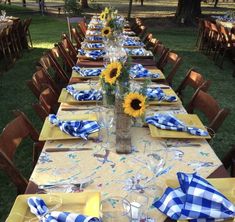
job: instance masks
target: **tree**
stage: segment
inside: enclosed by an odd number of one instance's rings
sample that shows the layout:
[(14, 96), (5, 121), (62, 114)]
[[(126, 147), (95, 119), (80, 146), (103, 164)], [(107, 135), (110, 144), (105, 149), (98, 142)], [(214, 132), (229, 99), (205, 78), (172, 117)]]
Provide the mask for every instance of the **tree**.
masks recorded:
[(89, 0), (81, 0), (81, 8), (85, 9), (83, 8), (89, 8), (88, 1)]
[(128, 16), (127, 16), (129, 20), (131, 16), (132, 6), (132, 0), (129, 0), (129, 5), (128, 12)]
[(195, 20), (196, 18), (201, 16), (201, 0), (178, 0), (178, 6), (176, 12), (176, 19), (178, 23), (189, 24), (195, 24)]

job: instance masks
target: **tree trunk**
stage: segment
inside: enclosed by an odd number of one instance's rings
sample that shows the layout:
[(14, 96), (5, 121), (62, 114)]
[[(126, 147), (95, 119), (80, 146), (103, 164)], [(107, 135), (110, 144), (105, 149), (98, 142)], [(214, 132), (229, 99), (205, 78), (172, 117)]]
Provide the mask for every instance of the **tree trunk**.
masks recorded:
[(141, 0), (141, 6), (143, 6), (143, 4), (144, 0)]
[(128, 15), (128, 20), (130, 20), (132, 8), (132, 0), (129, 0), (129, 4)]
[(178, 5), (176, 13), (176, 19), (178, 23), (186, 24), (190, 25), (195, 24), (195, 22), (196, 18), (201, 16), (201, 0), (178, 0)]
[(83, 8), (89, 8), (88, 4), (88, 0), (81, 0), (81, 8), (85, 9)]
[(26, 7), (26, 0), (22, 0), (22, 6), (25, 7)]

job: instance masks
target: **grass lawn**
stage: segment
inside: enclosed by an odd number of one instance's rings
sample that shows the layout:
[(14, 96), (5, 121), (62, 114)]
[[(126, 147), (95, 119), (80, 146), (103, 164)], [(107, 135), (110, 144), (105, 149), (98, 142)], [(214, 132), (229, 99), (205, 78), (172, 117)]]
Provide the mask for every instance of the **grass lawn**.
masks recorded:
[[(235, 65), (228, 61), (224, 62), (224, 69), (222, 70), (215, 66), (212, 60), (195, 49), (196, 31), (194, 28), (177, 27), (165, 28), (161, 25), (157, 26), (155, 20), (146, 20), (146, 24), (149, 24), (150, 31), (168, 47), (173, 50), (183, 57), (183, 63), (177, 73), (174, 83), (175, 88), (183, 78), (189, 68), (194, 67), (212, 81), (212, 85), (209, 91), (220, 103), (222, 107), (226, 107), (231, 109), (231, 113), (219, 131), (215, 138), (210, 143), (220, 157), (224, 154), (231, 144), (235, 143), (235, 139), (234, 135), (235, 129), (235, 113), (233, 113), (235, 106), (233, 99), (235, 92), (235, 80), (232, 76), (232, 71)], [(56, 17), (42, 16), (31, 12), (22, 14), (25, 9), (13, 6), (6, 9), (9, 16), (12, 12), (22, 18), (28, 17), (32, 17), (33, 21), (30, 27), (30, 31), (32, 36), (34, 49), (24, 52), (23, 57), (18, 60), (12, 69), (0, 76), (0, 130), (12, 119), (11, 109), (19, 109), (25, 112), (39, 131), (42, 123), (31, 108), (31, 104), (37, 101), (25, 84), (25, 80), (30, 79), (35, 70), (35, 64), (43, 53), (49, 48), (53, 47), (53, 44), (59, 41), (61, 33), (67, 30), (65, 19), (60, 19)], [(14, 186), (10, 184), (8, 179), (0, 170), (0, 221), (4, 221), (11, 207), (16, 196)], [(22, 169), (23, 173), (28, 179), (31, 173), (31, 150), (32, 144), (29, 140), (21, 145), (22, 150), (19, 154), (16, 161), (18, 166)], [(0, 10), (4, 7), (0, 3)]]

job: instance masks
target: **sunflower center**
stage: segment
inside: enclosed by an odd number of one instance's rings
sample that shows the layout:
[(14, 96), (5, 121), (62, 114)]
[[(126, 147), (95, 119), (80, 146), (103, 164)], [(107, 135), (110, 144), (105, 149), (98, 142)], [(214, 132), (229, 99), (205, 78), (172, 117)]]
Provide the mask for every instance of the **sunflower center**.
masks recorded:
[(110, 78), (116, 77), (117, 73), (117, 68), (115, 68), (111, 70), (110, 74)]
[(109, 30), (107, 28), (105, 31), (104, 29), (104, 34), (107, 34), (105, 35), (109, 34)]
[(138, 110), (141, 109), (141, 101), (138, 99), (134, 99), (133, 101), (132, 99), (131, 106), (134, 110)]

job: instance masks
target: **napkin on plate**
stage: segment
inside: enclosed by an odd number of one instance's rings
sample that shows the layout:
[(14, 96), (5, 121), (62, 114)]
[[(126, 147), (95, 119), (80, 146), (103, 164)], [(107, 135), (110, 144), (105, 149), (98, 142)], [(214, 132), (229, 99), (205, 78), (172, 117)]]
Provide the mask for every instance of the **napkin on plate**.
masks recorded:
[(50, 211), (42, 198), (38, 197), (32, 197), (28, 198), (27, 202), (30, 208), (31, 213), (35, 214), (38, 217), (40, 221), (45, 222), (97, 222), (101, 221), (99, 219), (95, 217), (85, 216), (81, 214), (66, 212), (54, 211)]
[(125, 48), (125, 49), (127, 53), (127, 54), (137, 56), (144, 56), (145, 54), (145, 50), (143, 48), (131, 49)]
[(209, 135), (208, 132), (198, 128), (192, 126), (188, 126), (174, 116), (170, 114), (166, 114), (158, 113), (160, 114), (156, 114), (153, 116), (146, 117), (146, 122), (155, 126), (158, 128), (165, 130), (171, 130), (176, 131), (187, 132), (194, 135), (201, 136), (207, 136)]
[(104, 44), (102, 43), (86, 43), (85, 47), (86, 46), (88, 48), (103, 48), (104, 46)]
[(87, 36), (86, 39), (90, 41), (101, 41), (104, 39), (100, 36)]
[(81, 54), (79, 55), (84, 55), (88, 57), (93, 58), (95, 60), (103, 56), (104, 54), (105, 56), (105, 51), (101, 50), (98, 50), (86, 51), (82, 49), (80, 49), (77, 51)]
[(96, 68), (90, 69), (82, 68), (77, 65), (75, 66), (73, 66), (72, 69), (73, 70), (80, 74), (80, 75), (84, 77), (91, 76), (99, 76), (101, 73), (103, 69), (101, 68)]
[(125, 40), (123, 45), (126, 46), (140, 46), (140, 47), (144, 46), (144, 43), (139, 41), (136, 41), (132, 39), (128, 39), (126, 40)]
[(165, 94), (163, 90), (159, 87), (155, 88), (147, 88), (147, 90), (146, 94), (149, 100), (151, 101), (155, 100), (159, 101), (176, 102), (177, 100), (176, 96), (170, 95), (169, 96)]
[(93, 89), (87, 90), (79, 90), (73, 89), (75, 88), (71, 85), (68, 85), (66, 88), (67, 92), (71, 94), (76, 100), (81, 101), (98, 101), (102, 99), (102, 95), (101, 91)]
[(153, 205), (154, 206), (163, 213), (169, 217), (174, 220), (180, 220), (193, 219), (190, 221), (205, 222), (214, 221), (217, 219), (225, 219), (235, 217), (235, 206), (222, 194), (215, 188), (205, 179), (201, 177), (196, 173), (192, 174), (186, 174), (178, 171), (177, 176), (179, 181), (180, 187), (175, 189), (168, 187), (165, 191), (161, 198), (156, 201)]
[(160, 75), (158, 74), (151, 73), (148, 69), (144, 68), (142, 64), (135, 64), (137, 65), (133, 65), (130, 69), (130, 76), (134, 78), (142, 78), (146, 77), (155, 78), (159, 78)]
[(89, 134), (99, 131), (100, 127), (98, 123), (96, 121), (82, 120), (70, 120), (72, 121), (67, 120), (63, 121), (58, 119), (56, 115), (54, 114), (50, 114), (49, 117), (49, 121), (50, 123), (59, 127), (61, 131), (62, 131), (65, 133), (74, 137), (80, 137), (86, 140)]

